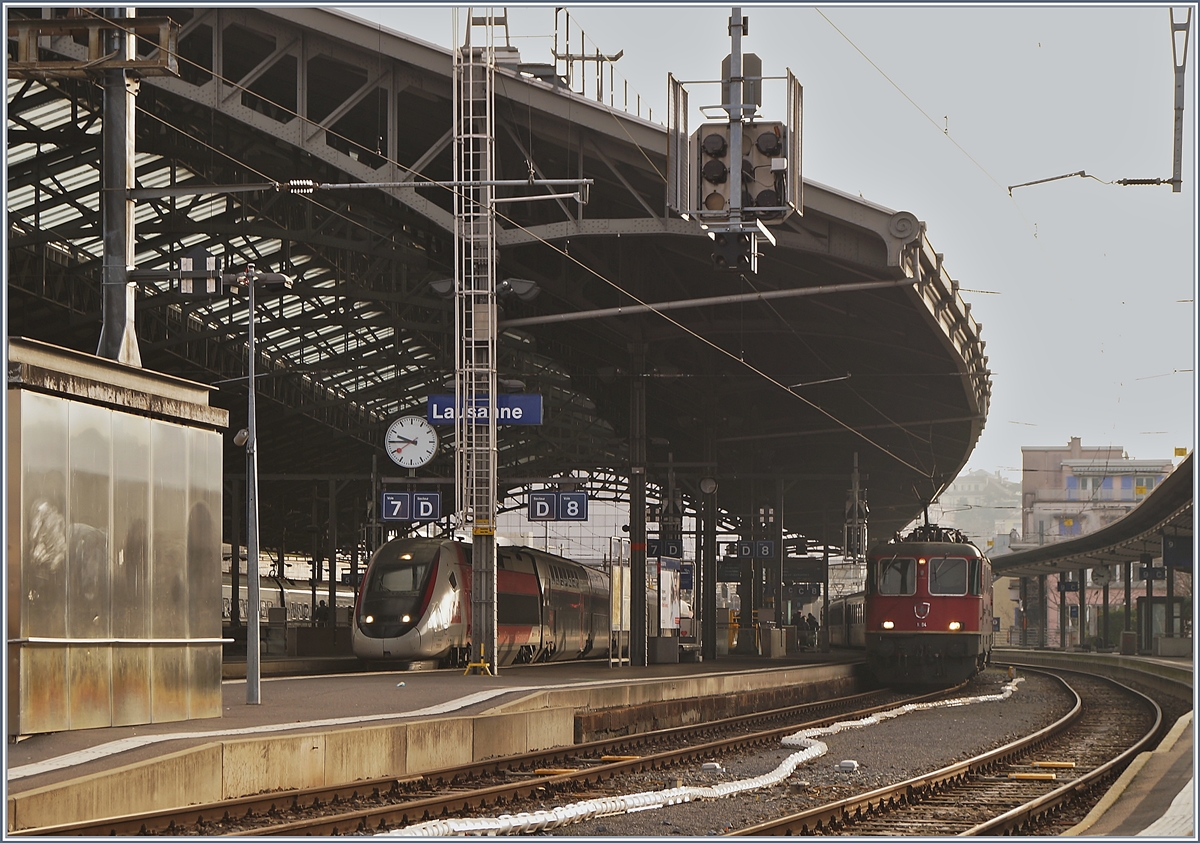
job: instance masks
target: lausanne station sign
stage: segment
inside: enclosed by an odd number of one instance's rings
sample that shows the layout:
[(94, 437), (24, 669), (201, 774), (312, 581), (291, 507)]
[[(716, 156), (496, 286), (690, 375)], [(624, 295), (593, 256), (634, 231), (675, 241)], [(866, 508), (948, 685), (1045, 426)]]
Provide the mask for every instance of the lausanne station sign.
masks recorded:
[[(497, 396), (496, 407), (496, 424), (542, 425), (542, 398), (541, 394), (517, 393), (506, 393)], [(431, 424), (440, 425), (454, 424), (456, 417), (456, 407), (455, 394), (429, 395), (427, 406), (427, 419)], [(472, 406), (465, 408), (464, 419), (483, 424), (487, 423), (491, 407), (486, 398), (478, 401)]]

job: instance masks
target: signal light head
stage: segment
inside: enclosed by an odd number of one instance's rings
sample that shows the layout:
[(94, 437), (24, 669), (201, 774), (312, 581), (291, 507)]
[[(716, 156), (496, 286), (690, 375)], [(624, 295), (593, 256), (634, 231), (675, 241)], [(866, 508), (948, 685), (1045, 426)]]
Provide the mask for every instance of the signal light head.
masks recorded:
[(725, 209), (726, 205), (726, 200), (723, 195), (713, 190), (705, 199), (704, 204), (705, 210), (712, 211), (720, 211)]
[(724, 156), (728, 149), (728, 143), (726, 138), (719, 134), (714, 133), (706, 136), (702, 141), (701, 145), (704, 152), (711, 156), (717, 157)]
[(766, 189), (759, 192), (755, 198), (755, 205), (759, 207), (776, 207), (780, 204), (778, 195), (774, 189)]
[(782, 149), (782, 142), (780, 137), (773, 131), (761, 133), (756, 140), (755, 144), (760, 153), (766, 156), (777, 156)]
[(713, 184), (722, 184), (727, 181), (728, 173), (728, 168), (724, 162), (718, 159), (714, 158), (706, 162), (702, 169), (702, 173), (705, 180)]

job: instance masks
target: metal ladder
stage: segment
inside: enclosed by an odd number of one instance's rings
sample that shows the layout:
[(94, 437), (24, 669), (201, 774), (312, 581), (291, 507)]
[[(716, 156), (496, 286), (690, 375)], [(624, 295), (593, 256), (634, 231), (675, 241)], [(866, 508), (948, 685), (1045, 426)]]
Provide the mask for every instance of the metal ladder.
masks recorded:
[[(495, 539), (497, 450), (495, 408), (497, 382), (496, 359), (496, 265), (494, 195), (495, 168), (494, 109), (495, 35), (503, 27), (507, 43), (507, 16), (496, 16), (491, 10), (479, 17), (469, 8), (464, 45), (454, 53), (455, 141), (454, 165), (456, 374), (455, 383), (456, 486), (460, 525), (472, 531), (472, 655), (469, 666), (486, 673), (494, 666), (496, 638), (496, 572)], [(474, 414), (487, 407), (486, 423), (479, 423)], [(482, 44), (473, 43), (473, 34), (482, 39)]]

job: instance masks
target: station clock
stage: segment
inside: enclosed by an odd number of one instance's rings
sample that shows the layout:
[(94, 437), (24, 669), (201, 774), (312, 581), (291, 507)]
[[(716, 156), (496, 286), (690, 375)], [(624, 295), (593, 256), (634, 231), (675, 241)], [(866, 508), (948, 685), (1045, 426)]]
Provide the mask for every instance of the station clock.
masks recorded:
[(419, 468), (429, 463), (437, 454), (439, 441), (437, 432), (427, 420), (421, 416), (410, 415), (400, 417), (391, 423), (385, 435), (385, 449), (389, 457), (398, 465), (405, 468)]

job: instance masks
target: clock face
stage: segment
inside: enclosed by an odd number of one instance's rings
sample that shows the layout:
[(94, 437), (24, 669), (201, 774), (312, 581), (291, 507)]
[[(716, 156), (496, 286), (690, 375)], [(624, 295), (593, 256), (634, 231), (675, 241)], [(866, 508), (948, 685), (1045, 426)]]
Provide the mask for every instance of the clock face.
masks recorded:
[(398, 465), (405, 468), (416, 468), (426, 465), (436, 456), (438, 447), (438, 436), (434, 428), (421, 416), (404, 416), (393, 422), (389, 427), (385, 435), (385, 449), (392, 460)]

